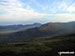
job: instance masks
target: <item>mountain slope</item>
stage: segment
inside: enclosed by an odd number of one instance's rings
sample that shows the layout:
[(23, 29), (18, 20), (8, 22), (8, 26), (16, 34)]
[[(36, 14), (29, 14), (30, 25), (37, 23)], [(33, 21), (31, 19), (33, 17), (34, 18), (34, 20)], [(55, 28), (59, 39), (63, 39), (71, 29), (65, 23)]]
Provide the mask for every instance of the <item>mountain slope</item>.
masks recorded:
[[(58, 52), (63, 51), (75, 51), (75, 34), (71, 34), (69, 35), (59, 36), (52, 38), (41, 38), (33, 39), (22, 42), (18, 42), (5, 44), (0, 44), (0, 48), (1, 46), (0, 51), (0, 56), (59, 56)], [(75, 54), (73, 55), (68, 55), (66, 54), (66, 56), (75, 56)], [(64, 56), (65, 56), (65, 55), (61, 55)]]
[(17, 32), (13, 33), (5, 34), (0, 34), (0, 39), (1, 41), (5, 41), (9, 42), (12, 41), (10, 42), (19, 41), (23, 41), (28, 39), (39, 38), (44, 38), (49, 37), (49, 38), (62, 35), (66, 35), (75, 33), (75, 29), (74, 25), (75, 27), (75, 22), (71, 22), (69, 23), (49, 23), (42, 25), (42, 26), (30, 29)]
[(37, 23), (33, 23), (35, 24), (24, 25), (18, 24), (20, 25), (14, 25), (4, 26), (0, 26), (0, 33), (10, 33), (19, 31), (24, 30), (26, 30), (32, 28), (39, 27), (43, 24)]

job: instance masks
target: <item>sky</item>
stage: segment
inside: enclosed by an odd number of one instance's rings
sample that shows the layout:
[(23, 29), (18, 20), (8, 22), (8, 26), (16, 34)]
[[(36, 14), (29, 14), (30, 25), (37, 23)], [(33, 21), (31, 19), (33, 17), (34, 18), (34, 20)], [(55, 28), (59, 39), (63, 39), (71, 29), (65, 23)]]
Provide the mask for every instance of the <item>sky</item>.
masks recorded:
[(39, 23), (54, 22), (66, 22), (75, 21), (75, 0), (0, 0), (0, 25), (16, 24), (26, 24), (35, 23)]

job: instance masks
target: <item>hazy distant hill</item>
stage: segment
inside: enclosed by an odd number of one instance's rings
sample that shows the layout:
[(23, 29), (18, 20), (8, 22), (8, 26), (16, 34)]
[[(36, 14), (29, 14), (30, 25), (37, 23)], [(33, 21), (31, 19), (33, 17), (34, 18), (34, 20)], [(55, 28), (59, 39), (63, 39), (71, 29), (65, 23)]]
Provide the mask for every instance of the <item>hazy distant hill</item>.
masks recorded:
[(9, 33), (19, 31), (28, 29), (32, 28), (39, 27), (43, 24), (37, 23), (33, 23), (35, 24), (23, 25), (22, 24), (16, 25), (12, 25), (4, 26), (0, 26), (0, 33)]
[(3, 41), (13, 41), (11, 42), (16, 41), (23, 41), (27, 39), (36, 38), (44, 38), (49, 37), (49, 38), (62, 35), (72, 34), (75, 33), (75, 22), (70, 22), (68, 23), (48, 23), (43, 25), (39, 27), (33, 28), (27, 30), (23, 30), (18, 32), (6, 34), (0, 34), (0, 40)]

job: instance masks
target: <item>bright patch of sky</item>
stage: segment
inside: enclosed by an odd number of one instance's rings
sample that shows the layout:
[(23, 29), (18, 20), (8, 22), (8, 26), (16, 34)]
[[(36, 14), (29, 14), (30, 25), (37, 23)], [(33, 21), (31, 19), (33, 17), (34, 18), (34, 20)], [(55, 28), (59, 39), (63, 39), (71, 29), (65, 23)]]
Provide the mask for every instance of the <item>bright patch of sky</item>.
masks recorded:
[(75, 21), (75, 0), (0, 0), (0, 25), (13, 24), (17, 24), (21, 23), (19, 24), (24, 23), (22, 24), (33, 23), (38, 22), (38, 23), (53, 22), (62, 22)]

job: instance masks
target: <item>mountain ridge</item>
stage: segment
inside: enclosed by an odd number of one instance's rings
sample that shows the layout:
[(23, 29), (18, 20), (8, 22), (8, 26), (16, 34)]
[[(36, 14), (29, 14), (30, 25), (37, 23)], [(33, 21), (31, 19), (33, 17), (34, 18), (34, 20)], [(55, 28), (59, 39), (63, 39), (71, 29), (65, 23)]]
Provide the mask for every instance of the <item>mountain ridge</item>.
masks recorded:
[(0, 33), (10, 33), (19, 31), (24, 30), (26, 30), (32, 28), (39, 27), (43, 24), (39, 23), (34, 23), (34, 24), (22, 25), (23, 24), (14, 25), (2, 26), (0, 26)]
[(68, 23), (49, 23), (42, 25), (39, 27), (37, 27), (25, 30), (19, 31), (14, 33), (6, 34), (0, 34), (0, 37), (1, 41), (5, 41), (3, 40), (8, 41), (23, 41), (28, 39), (37, 38), (42, 38), (46, 37), (44, 38), (48, 37), (51, 38), (57, 36), (70, 34), (74, 34), (75, 32), (75, 22), (71, 23), (72, 22)]

